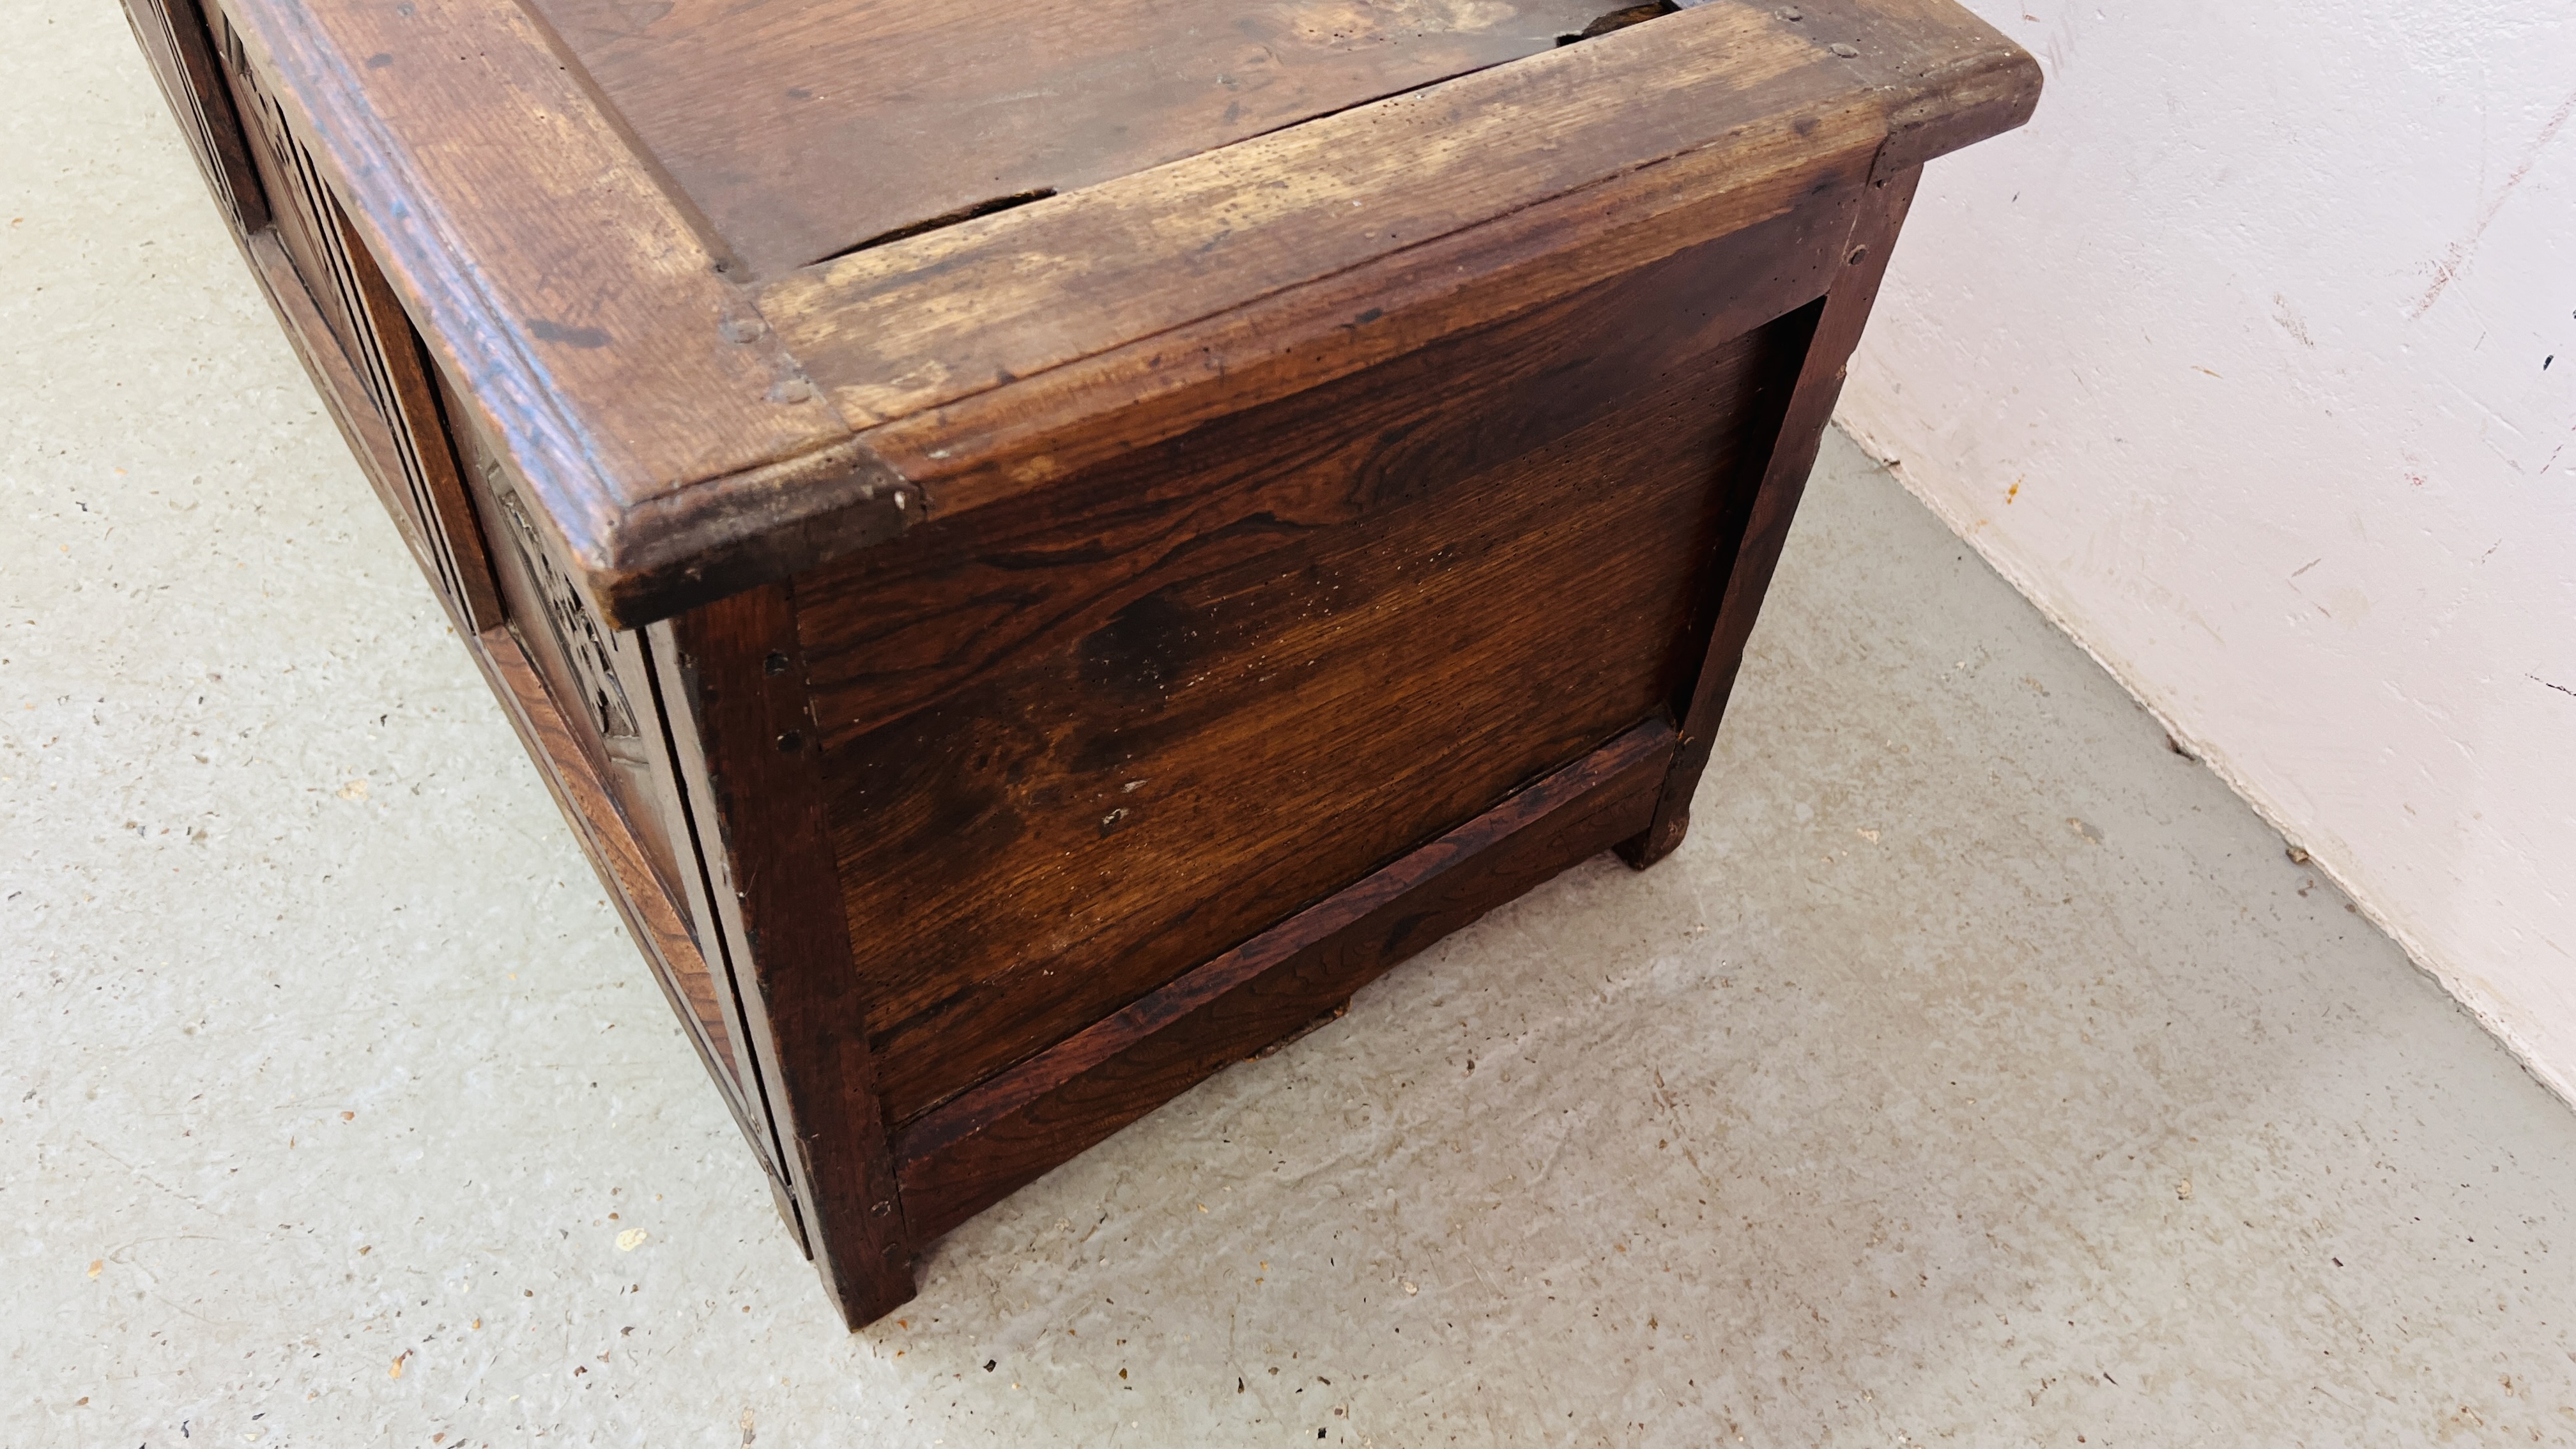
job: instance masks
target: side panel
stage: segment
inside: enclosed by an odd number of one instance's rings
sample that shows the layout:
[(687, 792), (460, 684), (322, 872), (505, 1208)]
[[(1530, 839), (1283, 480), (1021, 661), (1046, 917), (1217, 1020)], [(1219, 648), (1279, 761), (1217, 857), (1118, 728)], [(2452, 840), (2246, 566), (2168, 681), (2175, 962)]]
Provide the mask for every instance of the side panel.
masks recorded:
[(1811, 312), (1765, 326), (1731, 311), (1742, 277), (1691, 252), (1308, 393), (1195, 430), (1003, 509), (918, 525), (900, 546), (857, 556), (799, 584), (799, 618), (825, 751), (823, 780), (883, 1101), (898, 1124), (1082, 1028), (1491, 807), (1515, 788), (1682, 702), (1697, 665), (1707, 598), (1741, 523), (1778, 403), (1803, 353)]

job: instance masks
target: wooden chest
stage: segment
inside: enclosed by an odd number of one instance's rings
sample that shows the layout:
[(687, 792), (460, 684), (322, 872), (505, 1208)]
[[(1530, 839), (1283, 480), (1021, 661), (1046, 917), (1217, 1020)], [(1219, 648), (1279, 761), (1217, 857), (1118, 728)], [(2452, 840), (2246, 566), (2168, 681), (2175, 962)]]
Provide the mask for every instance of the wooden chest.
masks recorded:
[(1310, 1024), (1402, 957), (1577, 860), (1613, 847), (1642, 868), (1674, 848), (1766, 583), (1923, 162), (2024, 120), (2039, 89), (2031, 59), (1947, 0), (1708, 0), (1615, 10), (1616, 0), (1032, 0), (1012, 9), (936, 0), (126, 0), (134, 25), (259, 281), (625, 915), (844, 1316), (861, 1325), (911, 1297), (919, 1247), (1221, 1067)]

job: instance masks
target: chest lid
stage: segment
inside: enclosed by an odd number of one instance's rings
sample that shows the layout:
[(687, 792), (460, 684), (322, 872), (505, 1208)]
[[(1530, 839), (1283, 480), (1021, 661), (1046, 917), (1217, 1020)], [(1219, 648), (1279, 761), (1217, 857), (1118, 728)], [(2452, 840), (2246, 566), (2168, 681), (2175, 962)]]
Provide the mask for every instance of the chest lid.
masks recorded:
[(1042, 488), (1076, 454), (1127, 447), (1568, 290), (2019, 124), (2037, 99), (2036, 65), (1950, 0), (1670, 0), (1625, 8), (1610, 0), (212, 0), (228, 14), (426, 339), (561, 539), (602, 616), (627, 626), (893, 536), (928, 512), (1002, 504)]

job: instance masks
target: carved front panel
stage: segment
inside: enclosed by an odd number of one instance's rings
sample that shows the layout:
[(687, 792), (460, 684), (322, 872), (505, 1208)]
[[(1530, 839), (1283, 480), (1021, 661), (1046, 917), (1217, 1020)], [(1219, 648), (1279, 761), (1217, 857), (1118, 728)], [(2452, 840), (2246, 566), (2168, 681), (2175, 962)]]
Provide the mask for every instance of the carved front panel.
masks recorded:
[(686, 826), (674, 818), (676, 790), (650, 670), (637, 635), (610, 630), (599, 622), (515, 476), (465, 414), (452, 389), (441, 389), (457, 449), (486, 538), (507, 624), (565, 715), (675, 899), (684, 899), (694, 854), (685, 846)]
[(572, 579), (555, 568), (516, 491), (499, 479), (497, 464), (485, 459), (485, 480), (491, 487), (518, 560), (536, 586), (547, 631), (576, 684), (580, 704), (595, 729), (606, 740), (640, 739), (637, 716), (611, 659), (608, 644)]

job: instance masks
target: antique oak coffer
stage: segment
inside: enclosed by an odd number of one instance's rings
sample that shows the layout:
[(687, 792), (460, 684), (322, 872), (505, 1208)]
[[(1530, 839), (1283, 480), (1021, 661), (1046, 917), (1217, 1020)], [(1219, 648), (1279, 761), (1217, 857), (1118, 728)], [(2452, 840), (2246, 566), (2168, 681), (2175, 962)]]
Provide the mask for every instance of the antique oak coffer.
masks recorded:
[(1574, 862), (1611, 847), (1642, 868), (1676, 847), (1749, 630), (1923, 163), (2027, 118), (2040, 85), (2032, 59), (1948, 0), (1703, 0), (1619, 9), (1603, 0), (126, 0), (131, 20), (256, 277), (614, 897), (848, 1322), (863, 1325), (911, 1296), (921, 1246), (1213, 1072), (1309, 1025), (1406, 955)]

